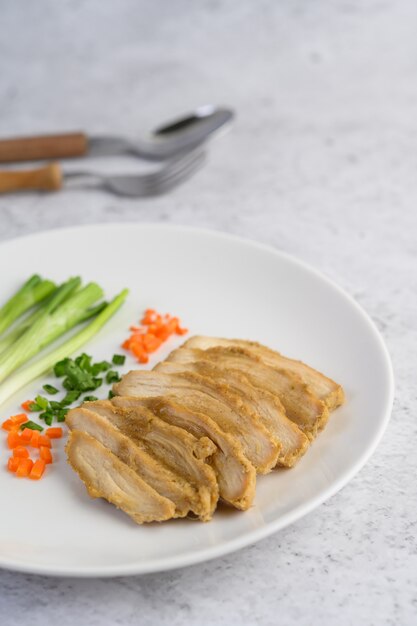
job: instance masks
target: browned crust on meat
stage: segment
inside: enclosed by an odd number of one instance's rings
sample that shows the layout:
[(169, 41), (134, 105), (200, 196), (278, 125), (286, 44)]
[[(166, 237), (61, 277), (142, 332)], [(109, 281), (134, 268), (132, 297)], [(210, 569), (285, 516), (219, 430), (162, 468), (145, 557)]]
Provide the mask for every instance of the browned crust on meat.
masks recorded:
[(188, 348), (196, 348), (205, 350), (214, 347), (240, 347), (251, 351), (254, 355), (259, 357), (268, 365), (282, 369), (286, 369), (299, 375), (304, 383), (308, 384), (311, 389), (317, 396), (321, 400), (325, 403), (329, 410), (333, 410), (344, 402), (344, 392), (342, 386), (312, 367), (299, 360), (292, 359), (257, 342), (237, 339), (228, 339), (199, 336), (193, 336), (182, 345)]
[(245, 456), (239, 442), (227, 433), (221, 430), (217, 424), (207, 416), (196, 411), (190, 411), (170, 397), (161, 398), (139, 398), (131, 399), (143, 403), (162, 419), (173, 425), (177, 425), (187, 430), (197, 437), (207, 436), (213, 440), (216, 445), (217, 449), (209, 461), (215, 470), (219, 486), (220, 497), (229, 504), (241, 510), (245, 510), (251, 506), (255, 494), (256, 480), (256, 473), (255, 469)]
[(67, 459), (72, 468), (77, 472), (84, 483), (89, 494), (93, 498), (103, 498), (125, 512), (138, 524), (156, 521), (164, 521), (172, 518), (175, 512), (175, 506), (170, 500), (160, 495), (144, 481), (130, 468), (94, 438), (86, 433), (79, 431), (71, 431), (66, 447)]
[[(296, 424), (287, 418), (285, 409), (281, 402), (279, 397), (259, 387), (254, 386), (246, 375), (237, 369), (223, 367), (217, 363), (212, 362), (206, 358), (203, 350), (181, 348), (172, 352), (161, 366), (163, 371), (171, 364), (189, 371), (193, 371), (219, 382), (229, 382), (235, 394), (241, 394), (252, 407), (259, 419), (275, 439), (281, 443), (281, 447), (276, 466), (292, 467), (308, 448), (309, 440)], [(268, 408), (266, 416), (265, 404)]]

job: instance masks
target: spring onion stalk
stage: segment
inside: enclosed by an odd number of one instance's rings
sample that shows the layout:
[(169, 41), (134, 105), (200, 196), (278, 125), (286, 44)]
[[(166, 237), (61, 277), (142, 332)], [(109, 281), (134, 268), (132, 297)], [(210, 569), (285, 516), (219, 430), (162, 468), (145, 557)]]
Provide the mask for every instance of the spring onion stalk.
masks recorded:
[[(78, 276), (68, 280), (56, 288), (52, 294), (27, 318), (26, 318), (11, 330), (9, 334), (12, 334), (13, 341), (8, 339), (9, 335), (6, 335), (1, 341), (5, 343), (5, 348), (0, 351), (0, 363), (7, 359), (14, 350), (10, 346), (15, 346), (17, 342), (28, 329), (25, 324), (29, 321), (31, 329), (41, 319), (45, 319), (45, 316), (52, 313), (81, 286), (81, 280)], [(7, 347), (11, 349), (6, 351)]]
[(91, 283), (73, 294), (68, 298), (68, 293), (77, 289), (80, 280), (76, 278), (68, 281), (59, 288), (44, 312), (34, 324), (7, 350), (0, 355), (0, 383), (15, 370), (22, 365), (48, 345), (75, 326), (84, 316), (87, 309), (103, 295), (102, 289), (96, 283)]
[(52, 281), (44, 280), (38, 275), (33, 275), (0, 309), (0, 335), (15, 322), (14, 321), (36, 304), (42, 301), (54, 291), (56, 286)]
[[(0, 338), (0, 354), (1, 354), (12, 345), (16, 342), (18, 338), (22, 336), (41, 316), (44, 312), (45, 308), (48, 303), (42, 303), (34, 312), (23, 320), (4, 336), (5, 337)], [(81, 323), (95, 316), (104, 309), (107, 303), (103, 302), (95, 306), (85, 310), (78, 323)]]
[(0, 405), (2, 404), (21, 388), (35, 379), (51, 370), (57, 362), (70, 356), (77, 351), (93, 337), (119, 309), (125, 300), (128, 294), (128, 290), (126, 289), (119, 294), (90, 322), (79, 332), (68, 340), (50, 352), (14, 374), (7, 379), (0, 387)]

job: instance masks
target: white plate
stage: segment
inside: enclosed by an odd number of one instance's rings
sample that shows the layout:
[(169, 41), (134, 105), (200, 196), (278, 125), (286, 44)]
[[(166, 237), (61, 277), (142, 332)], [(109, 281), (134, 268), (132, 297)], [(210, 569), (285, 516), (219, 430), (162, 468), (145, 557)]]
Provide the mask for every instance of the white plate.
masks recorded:
[[(375, 325), (356, 303), (329, 280), (298, 261), (265, 246), (218, 233), (160, 225), (117, 224), (71, 228), (34, 235), (3, 243), (0, 247), (1, 302), (34, 271), (61, 281), (78, 273), (86, 280), (97, 280), (111, 296), (127, 285), (132, 292), (123, 309), (86, 349), (97, 358), (109, 358), (118, 348), (129, 327), (147, 306), (179, 315), (191, 333), (258, 340), (290, 356), (302, 359), (345, 386), (347, 404), (332, 415), (328, 426), (294, 470), (274, 472), (258, 479), (255, 505), (245, 513), (223, 509), (207, 524), (185, 519), (140, 527), (104, 501), (90, 499), (78, 478), (65, 463), (62, 440), (57, 447), (58, 462), (47, 471), (49, 475), (37, 483), (13, 477), (3, 466), (8, 454), (3, 443), (0, 475), (0, 567), (49, 575), (106, 576), (146, 573), (174, 568), (221, 556), (255, 542), (302, 517), (338, 491), (356, 474), (373, 452), (389, 420), (393, 396), (393, 377), (389, 356)], [(0, 407), (2, 419), (17, 411), (20, 402), (39, 393), (44, 380), (40, 380), (18, 394), (7, 406)], [(181, 341), (171, 340), (168, 347), (156, 355), (158, 361)], [(135, 366), (131, 359), (124, 369)]]

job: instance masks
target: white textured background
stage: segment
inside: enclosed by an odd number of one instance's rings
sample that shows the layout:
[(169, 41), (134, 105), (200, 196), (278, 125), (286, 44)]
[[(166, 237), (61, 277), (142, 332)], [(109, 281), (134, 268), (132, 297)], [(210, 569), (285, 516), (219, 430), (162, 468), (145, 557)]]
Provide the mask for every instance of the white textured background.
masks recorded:
[(351, 292), (373, 317), (385, 337), (393, 358), (397, 385), (395, 409), (388, 431), (371, 461), (344, 490), (306, 518), (257, 545), (230, 556), (184, 570), (142, 577), (108, 580), (55, 579), (0, 572), (0, 619), (2, 626), (60, 624), (172, 626), (195, 625), (371, 625), (407, 626), (417, 623), (417, 454), (416, 450), (417, 240), (417, 9), (416, 0), (258, 1), (120, 0), (14, 2), (2, 0), (0, 23), (0, 135), (75, 128), (137, 135), (164, 120), (204, 102), (224, 103), (237, 109), (238, 119), (232, 131), (213, 145), (209, 165), (191, 181), (167, 197), (150, 201), (122, 200), (97, 192), (68, 191), (55, 195), (29, 195), (0, 197), (0, 239), (68, 224), (113, 221), (165, 221), (213, 228), (265, 241), (314, 265)]

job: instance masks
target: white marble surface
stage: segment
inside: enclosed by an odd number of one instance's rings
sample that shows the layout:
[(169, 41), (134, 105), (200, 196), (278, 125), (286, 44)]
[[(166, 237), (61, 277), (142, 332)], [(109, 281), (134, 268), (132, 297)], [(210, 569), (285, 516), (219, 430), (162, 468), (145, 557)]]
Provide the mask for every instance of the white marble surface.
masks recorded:
[(201, 102), (221, 102), (235, 107), (239, 115), (233, 131), (213, 145), (209, 165), (186, 185), (169, 196), (151, 201), (121, 200), (102, 193), (76, 191), (55, 194), (0, 197), (0, 239), (70, 224), (110, 221), (161, 221), (210, 227), (267, 242), (316, 266), (352, 293), (377, 322), (393, 356), (397, 387), (394, 413), (387, 432), (371, 461), (345, 489), (309, 516), (261, 543), (225, 558), (179, 571), (134, 578), (99, 580), (50, 579), (0, 571), (0, 619), (2, 626), (57, 624), (180, 626), (189, 625), (367, 625), (406, 626), (417, 623), (417, 555), (416, 536), (417, 486), (416, 422), (417, 262), (417, 5), (414, 0), (272, 1), (165, 1), (106, 0), (20, 3), (3, 0), (0, 25), (0, 134), (79, 128), (134, 134)]

